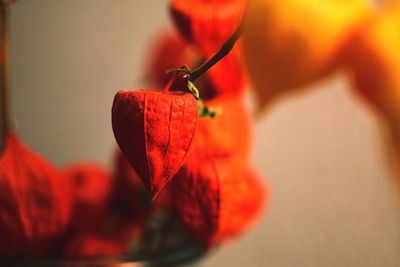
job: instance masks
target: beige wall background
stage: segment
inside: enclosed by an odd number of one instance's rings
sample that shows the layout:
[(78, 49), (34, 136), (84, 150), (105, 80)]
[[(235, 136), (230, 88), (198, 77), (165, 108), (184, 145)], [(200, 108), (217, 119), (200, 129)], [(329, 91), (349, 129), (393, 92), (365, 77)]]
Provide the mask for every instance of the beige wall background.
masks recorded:
[[(314, 86), (313, 90), (278, 104), (257, 120), (253, 163), (268, 180), (272, 188), (272, 196), (266, 216), (256, 229), (237, 242), (212, 254), (202, 266), (390, 266), (400, 266), (400, 211), (386, 159), (384, 143), (375, 117), (350, 93), (347, 79), (343, 73)], [(12, 11), (11, 55), (12, 59), (13, 109), (21, 136), (33, 148), (60, 166), (72, 161), (87, 160), (110, 164), (114, 142), (110, 120), (110, 112), (113, 96), (117, 89), (142, 87), (141, 76), (148, 42), (160, 28), (169, 26), (166, 0), (18, 0)]]

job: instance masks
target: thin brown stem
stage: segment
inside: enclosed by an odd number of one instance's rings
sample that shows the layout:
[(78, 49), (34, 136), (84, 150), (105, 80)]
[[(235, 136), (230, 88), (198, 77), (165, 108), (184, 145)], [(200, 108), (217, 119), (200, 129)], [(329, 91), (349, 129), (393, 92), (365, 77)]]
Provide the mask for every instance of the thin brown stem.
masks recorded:
[(7, 135), (10, 129), (10, 113), (9, 90), (10, 79), (9, 56), (9, 17), (11, 1), (4, 0), (0, 0), (0, 152), (2, 152), (4, 148)]
[(236, 42), (240, 37), (242, 33), (243, 24), (243, 20), (239, 25), (235, 31), (227, 41), (225, 42), (217, 53), (202, 65), (198, 68), (189, 74), (188, 79), (193, 82), (197, 80), (199, 78), (207, 71), (224, 57), (233, 49), (234, 45)]

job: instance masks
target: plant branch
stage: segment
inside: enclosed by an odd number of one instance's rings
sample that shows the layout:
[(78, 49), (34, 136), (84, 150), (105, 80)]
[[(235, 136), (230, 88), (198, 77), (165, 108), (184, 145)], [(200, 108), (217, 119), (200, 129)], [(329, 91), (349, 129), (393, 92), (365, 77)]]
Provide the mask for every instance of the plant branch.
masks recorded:
[(4, 150), (7, 135), (10, 129), (10, 114), (9, 91), (10, 76), (9, 59), (9, 17), (11, 2), (13, 1), (0, 0), (0, 152)]
[(242, 33), (243, 23), (243, 19), (235, 31), (227, 41), (225, 42), (217, 53), (202, 65), (188, 75), (188, 79), (192, 82), (194, 82), (213, 66), (217, 63), (224, 57), (232, 50), (234, 45), (236, 42), (240, 37)]

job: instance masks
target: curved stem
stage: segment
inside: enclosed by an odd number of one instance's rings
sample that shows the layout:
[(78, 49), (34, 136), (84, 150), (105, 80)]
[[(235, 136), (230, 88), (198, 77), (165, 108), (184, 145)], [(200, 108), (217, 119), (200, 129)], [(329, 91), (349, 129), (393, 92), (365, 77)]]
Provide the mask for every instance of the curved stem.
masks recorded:
[(243, 23), (243, 19), (235, 31), (227, 41), (225, 42), (217, 53), (202, 65), (198, 68), (189, 74), (188, 79), (192, 82), (196, 81), (199, 78), (209, 69), (217, 63), (232, 50), (233, 47), (236, 42), (240, 37), (242, 33)]
[(4, 150), (7, 135), (10, 129), (10, 114), (9, 91), (10, 76), (9, 59), (9, 17), (11, 1), (3, 0), (0, 3), (0, 152)]

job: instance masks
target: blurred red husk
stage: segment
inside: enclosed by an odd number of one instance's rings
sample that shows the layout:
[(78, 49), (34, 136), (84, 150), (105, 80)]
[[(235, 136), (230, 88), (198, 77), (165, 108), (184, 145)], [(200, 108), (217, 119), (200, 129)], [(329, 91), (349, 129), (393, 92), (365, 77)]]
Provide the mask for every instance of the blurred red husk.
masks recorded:
[(173, 196), (173, 202), (177, 212), (188, 229), (197, 238), (207, 247), (211, 247), (216, 244), (230, 238), (246, 230), (254, 223), (261, 213), (266, 193), (261, 181), (257, 180), (256, 176), (253, 171), (248, 171), (253, 125), (241, 98), (227, 98), (221, 97), (205, 103), (210, 107), (219, 106), (223, 111), (213, 119), (201, 119), (197, 128), (192, 149), (187, 160), (170, 185)]
[(172, 0), (170, 6), (170, 13), (177, 29), (188, 42), (198, 47), (203, 54), (208, 56), (214, 54), (233, 33), (241, 22), (248, 0), (194, 0), (190, 1), (182, 0)]
[[(240, 54), (236, 48), (227, 55), (211, 68), (204, 76), (199, 79), (198, 86), (201, 93), (202, 99), (206, 100), (210, 100), (216, 97), (221, 96), (239, 96), (243, 95), (246, 91), (248, 83), (247, 73), (243, 65), (242, 60)], [(201, 83), (205, 83), (204, 85)]]
[[(154, 88), (162, 89), (164, 85), (168, 82), (172, 74), (167, 75), (166, 71), (169, 70), (179, 68), (186, 64), (192, 70), (200, 66), (200, 65), (213, 54), (203, 54), (184, 40), (173, 30), (168, 31), (164, 30), (153, 42), (153, 47), (147, 57), (149, 63), (146, 66), (145, 76), (148, 83)], [(220, 95), (240, 95), (244, 93), (247, 85), (247, 77), (238, 49), (235, 49), (215, 65), (206, 73), (201, 77), (197, 83), (201, 98), (204, 100), (209, 100)], [(215, 53), (219, 48), (215, 48), (212, 53)]]
[(7, 138), (7, 142), (5, 150), (1, 156), (0, 163), (0, 253), (6, 256), (52, 256), (58, 252), (60, 241), (64, 235), (69, 221), (71, 205), (69, 195), (70, 191), (61, 178), (61, 174), (47, 161), (24, 145), (15, 133), (10, 133)]
[[(126, 205), (132, 205), (139, 201), (123, 203), (119, 201), (124, 198), (128, 201), (134, 201), (133, 197), (127, 198), (126, 193), (132, 193), (127, 191), (123, 192), (119, 190), (116, 177), (112, 177), (110, 173), (102, 167), (91, 163), (81, 163), (72, 165), (65, 169), (65, 175), (72, 188), (73, 208), (73, 215), (69, 231), (69, 235), (64, 243), (63, 256), (67, 257), (90, 256), (104, 256), (115, 255), (126, 252), (132, 249), (131, 245), (134, 240), (138, 239), (145, 225), (147, 217), (144, 210), (136, 210), (128, 216), (123, 209)], [(140, 183), (138, 188), (144, 188)]]
[(68, 258), (79, 257), (85, 257), (108, 256), (114, 256), (121, 255), (128, 252), (129, 245), (127, 243), (121, 242), (121, 240), (113, 238), (106, 238), (103, 236), (97, 234), (83, 232), (79, 232), (77, 235), (71, 236), (64, 247), (63, 256)]
[(252, 170), (236, 170), (231, 161), (221, 158), (210, 158), (206, 161), (185, 165), (172, 182), (171, 185), (173, 191), (177, 197), (174, 200), (177, 211), (185, 225), (192, 234), (207, 247), (210, 248), (219, 243), (234, 240), (234, 238), (248, 230), (258, 221), (263, 213), (268, 194), (265, 184)]
[(221, 96), (209, 101), (205, 101), (204, 104), (211, 108), (220, 109), (220, 113), (217, 114), (215, 118), (200, 118), (196, 131), (192, 149), (194, 151), (198, 151), (205, 159), (209, 157), (231, 157), (241, 164), (245, 165), (249, 162), (253, 142), (254, 128), (254, 124), (247, 107), (243, 98), (239, 97), (223, 97)]
[(221, 209), (220, 222), (221, 227), (216, 239), (225, 242), (232, 240), (239, 234), (241, 234), (251, 229), (259, 221), (265, 210), (267, 202), (270, 194), (268, 185), (263, 177), (252, 168), (248, 168), (246, 172), (240, 175), (232, 170), (232, 174), (226, 180), (221, 188), (221, 195), (226, 197), (226, 202), (221, 202), (220, 211)]
[(200, 59), (200, 57), (196, 50), (185, 42), (174, 30), (166, 29), (165, 30), (158, 32), (155, 37), (151, 42), (149, 52), (145, 58), (145, 79), (149, 86), (149, 87), (161, 90), (170, 81), (172, 74), (167, 74), (168, 70), (179, 68), (186, 65), (190, 68), (194, 67)]
[(66, 167), (63, 172), (65, 179), (71, 189), (72, 212), (70, 225), (74, 228), (81, 229), (92, 229), (99, 226), (99, 221), (102, 221), (109, 212), (109, 206), (111, 194), (111, 176), (109, 172), (101, 166), (91, 163), (77, 163)]
[[(196, 0), (192, 1), (180, 0), (171, 0), (170, 9), (171, 16), (176, 27), (187, 42), (197, 48), (203, 59), (208, 59), (212, 57), (231, 36), (240, 24), (248, 2), (247, 0)], [(212, 86), (204, 86), (207, 91), (204, 98), (206, 100), (210, 99), (219, 95), (240, 94), (244, 92), (247, 84), (247, 76), (240, 53), (240, 43), (237, 43), (231, 52), (222, 59), (208, 71), (203, 79), (207, 79)]]
[(155, 201), (151, 201), (150, 197), (144, 187), (142, 182), (130, 164), (118, 149), (115, 153), (113, 180), (113, 190), (114, 194), (113, 199), (113, 204), (116, 210), (120, 212), (122, 216), (126, 217), (128, 220), (145, 221), (152, 215), (168, 211), (171, 206), (171, 196), (167, 187), (163, 190)]

